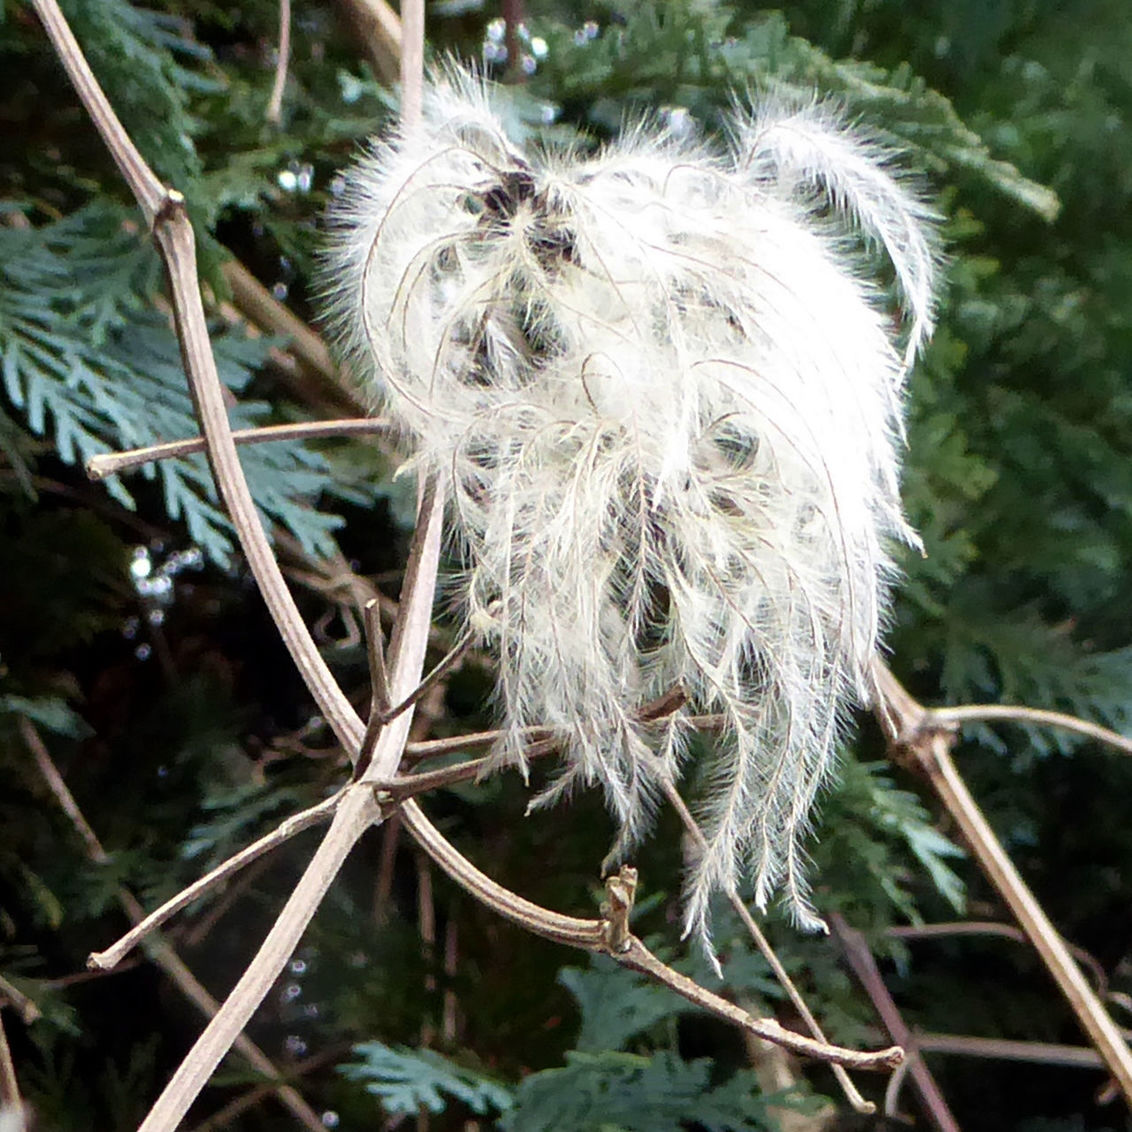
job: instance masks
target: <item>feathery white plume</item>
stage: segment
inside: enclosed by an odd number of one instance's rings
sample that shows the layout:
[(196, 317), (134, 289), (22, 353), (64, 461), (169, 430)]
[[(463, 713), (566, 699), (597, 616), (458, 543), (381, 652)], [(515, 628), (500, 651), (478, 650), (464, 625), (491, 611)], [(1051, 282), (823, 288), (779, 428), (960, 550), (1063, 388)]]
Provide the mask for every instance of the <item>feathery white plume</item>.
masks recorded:
[[(600, 783), (622, 828), (621, 851), (645, 832), (658, 782), (678, 772), (690, 710), (722, 713), (725, 720), (699, 807), (709, 845), (688, 879), (687, 926), (705, 931), (710, 893), (736, 885), (747, 865), (760, 907), (782, 887), (802, 925), (819, 924), (806, 899), (800, 838), (816, 791), (827, 773), (845, 706), (865, 701), (890, 567), (885, 541), (907, 536), (897, 492), (902, 360), (889, 336), (890, 319), (865, 283), (845, 237), (856, 230), (888, 252), (908, 315), (907, 361), (922, 344), (931, 327), (933, 258), (924, 208), (884, 169), (883, 156), (819, 105), (775, 104), (735, 115), (732, 150), (724, 155), (641, 125), (594, 157), (522, 152), (509, 141), (479, 79), (450, 68), (433, 78), (420, 125), (379, 142), (349, 175), (329, 262), (331, 317), (356, 369), (380, 388), (386, 409), (402, 426), (418, 467), (444, 476), (467, 563), (461, 591), (468, 624), (499, 655), (500, 757), (522, 763), (522, 728), (550, 726), (563, 736), (564, 769), (541, 803), (578, 784)], [(639, 707), (676, 686), (687, 694), (687, 706), (657, 725), (640, 722)]]

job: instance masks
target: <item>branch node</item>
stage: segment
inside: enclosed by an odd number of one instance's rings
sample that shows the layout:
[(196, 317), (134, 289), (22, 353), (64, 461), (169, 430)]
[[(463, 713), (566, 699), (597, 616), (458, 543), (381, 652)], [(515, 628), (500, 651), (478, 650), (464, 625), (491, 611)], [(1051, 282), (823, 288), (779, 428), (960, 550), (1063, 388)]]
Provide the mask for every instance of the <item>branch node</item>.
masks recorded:
[(633, 909), (638, 879), (638, 869), (624, 864), (617, 873), (605, 879), (606, 900), (601, 905), (603, 937), (610, 954), (626, 953), (631, 948), (632, 938), (629, 926), (629, 920)]

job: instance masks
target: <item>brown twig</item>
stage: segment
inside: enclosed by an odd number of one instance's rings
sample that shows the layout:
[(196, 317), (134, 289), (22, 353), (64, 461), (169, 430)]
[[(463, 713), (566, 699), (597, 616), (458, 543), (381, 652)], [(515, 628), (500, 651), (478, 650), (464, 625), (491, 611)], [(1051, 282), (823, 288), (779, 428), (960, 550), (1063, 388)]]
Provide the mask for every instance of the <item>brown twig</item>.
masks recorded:
[[(900, 925), (889, 927), (885, 934), (893, 938), (917, 940), (961, 936), (995, 936), (1023, 943), (1029, 942), (1024, 932), (1014, 925), (989, 921), (959, 921), (914, 925)], [(1065, 941), (1071, 953), (1091, 974), (1096, 984), (1097, 993), (1103, 996), (1108, 994), (1108, 976), (1096, 957), (1084, 949)]]
[(443, 994), (442, 1011), (441, 1038), (447, 1047), (452, 1048), (457, 1041), (459, 1028), (459, 1012), (457, 996), (452, 987), (458, 968), (458, 923), (450, 906), (446, 922), (444, 941), (443, 968), (447, 983)]
[[(239, 1115), (258, 1104), (274, 1087), (270, 1084), (261, 1084), (253, 1087), (223, 1106), (204, 1121), (193, 1128), (191, 1132), (213, 1132), (231, 1127), (231, 1122)], [(307, 1075), (336, 1062), (351, 1050), (350, 1043), (341, 1043), (320, 1052), (288, 1068), (288, 1078), (293, 1079)]]
[(913, 1036), (913, 1045), (921, 1051), (995, 1059), (1007, 1060), (1085, 1068), (1106, 1069), (1105, 1063), (1093, 1047), (959, 1035), (917, 1032)]
[[(959, 1127), (930, 1071), (916, 1050), (912, 1034), (883, 981), (864, 936), (849, 926), (839, 914), (833, 913), (828, 918), (829, 924), (859, 982), (865, 990), (891, 1038), (907, 1049), (908, 1057), (904, 1073), (911, 1076), (931, 1125), (939, 1132), (959, 1132)], [(886, 1113), (891, 1115), (895, 1105), (895, 1087), (899, 1081), (895, 1081), (886, 1102)]]
[(1091, 1042), (1105, 1062), (1128, 1103), (1132, 1103), (1132, 1055), (1119, 1030), (1088, 983), (1065, 944), (998, 841), (951, 759), (950, 749), (954, 741), (954, 720), (939, 721), (909, 695), (886, 667), (876, 665), (876, 682), (884, 708), (881, 718), (893, 745), (911, 757), (926, 777), (961, 831), (982, 871), (1002, 897), (1057, 984)]
[[(327, 438), (347, 435), (380, 433), (388, 431), (388, 423), (379, 418), (349, 418), (336, 420), (303, 422), (268, 426), (233, 431), (232, 438), (237, 445), (245, 445), (301, 439)], [(163, 459), (181, 457), (204, 451), (207, 443), (202, 436), (161, 443), (129, 451), (98, 454), (88, 459), (85, 469), (88, 478), (95, 481)]]
[[(813, 1037), (820, 1042), (829, 1042), (819, 1023), (737, 891), (733, 888), (727, 892), (729, 902), (796, 1009)], [(703, 832), (674, 784), (665, 778), (663, 788), (666, 798), (678, 815), (684, 827), (700, 852), (706, 851), (708, 844)], [(865, 1099), (843, 1067), (835, 1065), (833, 1071), (840, 1088), (854, 1110), (863, 1114), (875, 1113), (875, 1105)]]
[(897, 1046), (877, 1051), (854, 1051), (809, 1039), (785, 1029), (774, 1019), (754, 1018), (734, 1004), (710, 992), (657, 959), (636, 937), (630, 937), (626, 950), (615, 950), (609, 946), (608, 925), (600, 920), (587, 920), (570, 917), (538, 906), (495, 882), (459, 853), (429, 823), (414, 800), (406, 801), (400, 809), (407, 827), (438, 866), (469, 893), (503, 917), (540, 936), (583, 949), (610, 954), (618, 963), (648, 975), (698, 1007), (803, 1056), (813, 1057), (829, 1063), (864, 1068), (893, 1067), (901, 1062), (903, 1054)]
[(932, 708), (928, 713), (931, 720), (941, 724), (959, 724), (1001, 721), (1015, 723), (1026, 726), (1044, 726), (1067, 730), (1083, 735), (1128, 754), (1132, 754), (1132, 740), (1110, 729), (1065, 713), (1019, 706), (987, 704)]
[(284, 820), (274, 831), (238, 852), (145, 917), (108, 949), (90, 954), (87, 961), (88, 968), (110, 970), (148, 935), (174, 915), (251, 862), (276, 848), (311, 826), (331, 820), (340, 796), (336, 794), (330, 798)]
[(23, 1105), (14, 1065), (3, 1022), (3, 1012), (0, 1010), (0, 1115), (14, 1113), (17, 1122), (15, 1126), (18, 1130), (24, 1127), (22, 1116)]
[(286, 351), (299, 362), (306, 373), (317, 379), (317, 387), (312, 388), (306, 383), (292, 390), (306, 403), (328, 408), (340, 415), (355, 417), (366, 417), (368, 407), (338, 368), (321, 338), (282, 303), (238, 260), (232, 258), (223, 265), (224, 277), (232, 292), (233, 303), (244, 318), (264, 332), (287, 340)]
[(280, 124), (283, 98), (291, 51), (291, 0), (279, 0), (280, 8), (280, 31), (276, 66), (273, 86), (265, 115), (267, 122), (274, 124)]
[(16, 1009), (25, 1025), (30, 1024), (40, 1017), (41, 1013), (35, 1002), (2, 976), (0, 976), (0, 1006), (9, 1005)]
[[(435, 993), (437, 986), (433, 967), (435, 960), (437, 933), (435, 903), (432, 879), (432, 871), (428, 856), (423, 852), (416, 852), (415, 857), (416, 861), (418, 930), (421, 943), (421, 955), (425, 966), (424, 989), (430, 996)], [(434, 1026), (427, 1010), (420, 1027), (420, 1044), (425, 1047), (431, 1046), (434, 1036)]]
[(357, 36), (366, 48), (373, 71), (378, 79), (387, 84), (391, 84), (399, 78), (402, 43), (402, 28), (401, 21), (391, 6), (383, 0), (339, 0), (339, 6), (355, 27)]

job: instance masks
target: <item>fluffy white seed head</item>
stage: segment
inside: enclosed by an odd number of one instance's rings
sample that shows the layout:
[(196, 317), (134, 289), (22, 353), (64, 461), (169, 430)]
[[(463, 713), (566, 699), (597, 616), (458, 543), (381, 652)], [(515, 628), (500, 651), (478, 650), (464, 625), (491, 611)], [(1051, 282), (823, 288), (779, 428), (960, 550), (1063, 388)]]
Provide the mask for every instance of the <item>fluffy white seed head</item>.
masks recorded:
[[(816, 791), (827, 774), (846, 706), (865, 701), (891, 567), (885, 544), (907, 535), (897, 495), (901, 383), (905, 366), (931, 330), (933, 256), (925, 209), (887, 172), (882, 155), (820, 106), (784, 103), (736, 112), (729, 154), (638, 128), (594, 157), (522, 152), (509, 141), (480, 81), (450, 68), (432, 80), (421, 125), (377, 143), (350, 173), (329, 259), (332, 320), (356, 370), (379, 390), (421, 469), (443, 476), (467, 565), (459, 589), (467, 622), (499, 658), (500, 757), (522, 763), (522, 728), (548, 725), (563, 735), (563, 769), (537, 806), (578, 785), (600, 784), (622, 830), (617, 849), (624, 852), (646, 831), (658, 782), (679, 772), (690, 712), (724, 716), (699, 803), (709, 845), (688, 878), (687, 927), (706, 930), (709, 897), (751, 875), (760, 907), (782, 888), (802, 925), (819, 924), (807, 901), (800, 841)], [(908, 323), (903, 359), (887, 314), (843, 239), (852, 227), (884, 249), (892, 262)], [(638, 708), (678, 685), (688, 704), (661, 724), (641, 723)]]

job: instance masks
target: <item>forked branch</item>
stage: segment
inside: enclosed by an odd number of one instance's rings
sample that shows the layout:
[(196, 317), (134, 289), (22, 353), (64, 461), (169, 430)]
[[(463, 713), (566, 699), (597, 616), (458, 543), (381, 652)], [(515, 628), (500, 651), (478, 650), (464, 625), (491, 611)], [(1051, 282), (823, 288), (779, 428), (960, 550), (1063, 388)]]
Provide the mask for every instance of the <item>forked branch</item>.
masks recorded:
[(1132, 1055), (1125, 1040), (1089, 984), (1069, 950), (1005, 852), (952, 761), (951, 750), (955, 740), (954, 711), (936, 713), (917, 703), (887, 668), (877, 662), (876, 681), (879, 692), (878, 715), (894, 749), (898, 749), (921, 770), (960, 829), (981, 870), (1002, 897), (1057, 984), (1079, 1022), (1104, 1061), (1128, 1103), (1132, 1104)]

